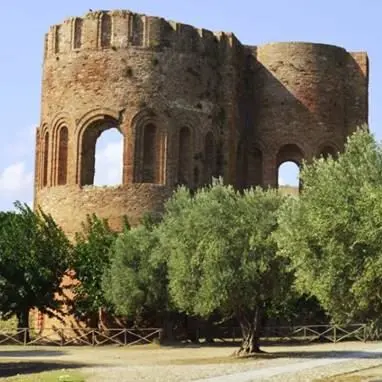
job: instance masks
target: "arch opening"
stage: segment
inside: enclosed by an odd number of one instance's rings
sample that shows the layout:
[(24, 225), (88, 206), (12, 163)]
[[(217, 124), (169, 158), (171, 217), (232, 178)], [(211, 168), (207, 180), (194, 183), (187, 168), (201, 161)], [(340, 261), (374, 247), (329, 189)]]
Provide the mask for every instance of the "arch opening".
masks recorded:
[(67, 182), (67, 171), (68, 165), (67, 167), (68, 157), (68, 130), (66, 126), (62, 126), (59, 132), (58, 143), (58, 176), (57, 181), (58, 185), (65, 185)]
[(304, 156), (302, 151), (297, 145), (293, 144), (287, 144), (282, 147), (279, 151), (277, 155), (277, 187), (282, 189), (287, 193), (295, 194), (299, 192), (301, 188), (301, 184), (299, 175), (300, 171), (300, 167), (302, 163)]
[(192, 156), (191, 135), (189, 127), (182, 127), (179, 133), (179, 144), (178, 167), (178, 183), (183, 185), (190, 186), (191, 182), (192, 162)]
[(300, 187), (300, 182), (299, 175), (300, 169), (298, 165), (294, 162), (290, 161), (286, 161), (281, 164), (278, 168), (278, 177), (277, 182), (279, 190), (280, 189), (284, 191), (282, 192), (294, 194), (298, 192)]
[(80, 182), (81, 186), (89, 185), (106, 186), (114, 186), (122, 183), (123, 165), (123, 136), (119, 129), (118, 122), (112, 118), (105, 118), (104, 120), (95, 122), (89, 125), (83, 133), (81, 149), (81, 161)]
[(46, 132), (44, 138), (44, 142), (43, 161), (43, 171), (42, 182), (42, 186), (45, 187), (48, 185), (48, 173), (49, 153), (49, 134), (50, 133)]
[(152, 123), (148, 123), (144, 128), (143, 135), (143, 146), (142, 148), (143, 160), (142, 183), (160, 183), (160, 163), (161, 149), (159, 133), (157, 126)]

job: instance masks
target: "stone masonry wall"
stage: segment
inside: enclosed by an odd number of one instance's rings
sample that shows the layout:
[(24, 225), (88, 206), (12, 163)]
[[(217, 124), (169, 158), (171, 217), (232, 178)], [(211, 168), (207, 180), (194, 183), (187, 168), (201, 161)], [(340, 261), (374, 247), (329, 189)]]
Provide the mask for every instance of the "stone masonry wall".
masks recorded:
[[(368, 62), (366, 52), (349, 53), (343, 48), (321, 44), (303, 43), (278, 43), (259, 46), (245, 46), (231, 33), (216, 33), (159, 18), (119, 10), (91, 12), (80, 18), (69, 18), (59, 25), (52, 26), (45, 38), (42, 90), (41, 123), (36, 133), (35, 205), (50, 213), (71, 236), (80, 228), (88, 213), (95, 213), (104, 218), (108, 218), (115, 229), (120, 229), (121, 216), (126, 215), (136, 224), (145, 212), (161, 212), (164, 202), (179, 183), (195, 188), (210, 182), (212, 176), (223, 176), (225, 182), (240, 188), (252, 185), (277, 185), (277, 169), (282, 162), (291, 160), (300, 165), (301, 159), (341, 151), (347, 136), (360, 124), (367, 122), (368, 108)], [(106, 129), (117, 127), (123, 137), (123, 178), (119, 187), (93, 187), (96, 140)]]

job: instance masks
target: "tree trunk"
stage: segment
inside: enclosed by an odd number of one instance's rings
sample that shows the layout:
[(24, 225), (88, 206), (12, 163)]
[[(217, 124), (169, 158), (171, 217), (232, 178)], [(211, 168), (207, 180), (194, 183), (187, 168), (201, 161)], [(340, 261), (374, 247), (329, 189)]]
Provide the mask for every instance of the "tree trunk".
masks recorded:
[(29, 308), (25, 308), (25, 309), (21, 311), (16, 314), (18, 322), (17, 326), (18, 334), (18, 340), (24, 342), (22, 343), (26, 343), (30, 342), (29, 321)]
[(239, 321), (242, 333), (242, 343), (239, 349), (236, 354), (239, 355), (248, 355), (258, 353), (263, 353), (260, 349), (259, 342), (261, 326), (261, 308), (256, 308), (252, 316), (252, 317), (241, 312), (237, 314), (238, 321)]
[(175, 341), (174, 332), (173, 333), (174, 322), (173, 318), (169, 315), (164, 318), (162, 326), (162, 330), (160, 340), (161, 343), (167, 342), (170, 343)]

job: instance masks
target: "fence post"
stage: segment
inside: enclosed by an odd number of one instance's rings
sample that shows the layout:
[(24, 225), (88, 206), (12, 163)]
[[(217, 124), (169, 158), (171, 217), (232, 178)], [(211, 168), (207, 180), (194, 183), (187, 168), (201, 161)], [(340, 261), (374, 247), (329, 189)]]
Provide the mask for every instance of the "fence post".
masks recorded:
[(334, 325), (333, 330), (334, 339), (334, 343), (338, 342), (337, 341), (336, 334), (336, 325)]
[(23, 341), (25, 347), (27, 343), (27, 329), (23, 329), (24, 332)]
[(306, 340), (306, 333), (307, 335), (306, 330), (306, 326), (304, 326), (303, 329), (303, 339)]
[(127, 344), (127, 330), (125, 327), (124, 332), (124, 346), (128, 345)]

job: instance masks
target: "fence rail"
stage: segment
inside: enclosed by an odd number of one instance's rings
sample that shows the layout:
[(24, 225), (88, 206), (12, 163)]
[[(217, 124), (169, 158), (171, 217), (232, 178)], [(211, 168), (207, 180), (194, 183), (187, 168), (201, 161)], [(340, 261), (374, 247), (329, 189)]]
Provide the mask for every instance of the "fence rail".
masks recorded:
[(32, 329), (23, 328), (12, 331), (6, 330), (0, 330), (0, 344), (28, 345), (54, 345), (58, 346), (79, 345), (97, 346), (114, 344), (122, 346), (131, 346), (137, 344), (145, 344), (152, 343), (158, 340), (162, 332), (162, 328), (134, 328), (108, 329), (104, 330), (96, 329), (74, 329), (70, 328), (50, 329), (45, 329), (40, 333), (36, 332)]
[(351, 324), (343, 326), (335, 325), (307, 325), (292, 327), (278, 327), (280, 328), (272, 327), (268, 328), (268, 337), (277, 337), (281, 329), (282, 333), (281, 338), (292, 339), (304, 339), (312, 341), (319, 340), (326, 340), (335, 343), (350, 339), (364, 342), (368, 340), (368, 326), (365, 324)]
[[(162, 328), (125, 328), (101, 329), (45, 328), (41, 333), (32, 328), (26, 329), (0, 330), (0, 345), (8, 344), (21, 345), (50, 345), (63, 346), (76, 345), (99, 346), (112, 344), (122, 346), (130, 346), (138, 344), (149, 344), (160, 340), (162, 333)], [(290, 326), (272, 326), (264, 327), (261, 338), (265, 340), (300, 340), (310, 342), (317, 341), (326, 341), (336, 343), (347, 340), (365, 341), (382, 340), (382, 328), (377, 328), (364, 324), (351, 324), (349, 325), (312, 325)], [(231, 343), (241, 340), (241, 332), (239, 327), (224, 327), (218, 326), (205, 331), (198, 330), (196, 339), (207, 338), (222, 342)]]
[[(301, 340), (309, 342), (317, 341), (327, 341), (335, 343), (347, 340), (365, 341), (382, 339), (382, 330), (371, 329), (367, 324), (351, 324), (347, 325), (310, 325), (288, 326), (272, 326), (264, 327), (261, 336), (262, 340)], [(217, 327), (212, 337), (223, 342), (234, 342), (239, 339), (241, 335), (240, 328), (225, 327)], [(205, 333), (200, 332), (198, 337), (205, 338)]]

